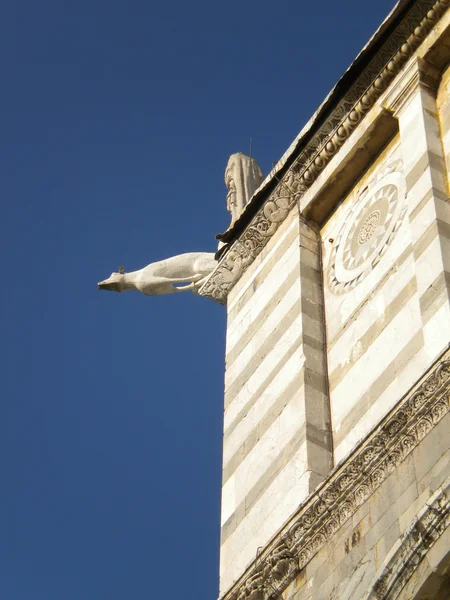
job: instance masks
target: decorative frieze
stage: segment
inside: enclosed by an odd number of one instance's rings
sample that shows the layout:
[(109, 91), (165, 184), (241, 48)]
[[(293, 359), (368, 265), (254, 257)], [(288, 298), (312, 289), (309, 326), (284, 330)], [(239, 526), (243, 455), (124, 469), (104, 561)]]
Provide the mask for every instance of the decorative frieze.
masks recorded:
[(326, 482), (314, 492), (292, 520), (260, 554), (239, 581), (223, 596), (221, 600), (276, 600), (293, 580), (323, 546), (327, 544), (338, 530), (382, 484), (450, 410), (450, 352), (448, 349), (440, 359), (391, 413), (387, 415), (373, 431), (355, 450), (352, 455), (327, 478)]
[(420, 0), (415, 3), (360, 76), (322, 125), (319, 130), (299, 155), (242, 234), (233, 244), (214, 271), (199, 291), (200, 295), (207, 296), (225, 305), (228, 294), (244, 271), (254, 260), (277, 230), (280, 224), (348, 138), (419, 46), (450, 5), (450, 0)]

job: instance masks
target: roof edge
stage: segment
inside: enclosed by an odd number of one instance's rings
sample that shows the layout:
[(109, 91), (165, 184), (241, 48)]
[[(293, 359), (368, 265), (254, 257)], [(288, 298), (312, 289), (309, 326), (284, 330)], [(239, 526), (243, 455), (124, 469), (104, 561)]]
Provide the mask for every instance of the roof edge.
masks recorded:
[(200, 289), (198, 293), (225, 305), (229, 293), (244, 272), (260, 253), (293, 208), (297, 204), (360, 124), (407, 62), (415, 53), (450, 6), (450, 0), (405, 0), (399, 2), (389, 16), (338, 83), (325, 101), (285, 154), (254, 196), (236, 225), (227, 234), (227, 244), (218, 265)]
[[(288, 171), (299, 154), (307, 145), (310, 140), (320, 129), (324, 122), (357, 79), (404, 16), (417, 0), (399, 0), (390, 13), (357, 56), (350, 66), (344, 73), (322, 103), (303, 128), (251, 198), (244, 211), (232, 227), (222, 234), (218, 234), (217, 238), (229, 245), (233, 243), (251, 222), (251, 220), (272, 190), (279, 183), (279, 179)], [(221, 249), (221, 257), (227, 250), (229, 246)]]

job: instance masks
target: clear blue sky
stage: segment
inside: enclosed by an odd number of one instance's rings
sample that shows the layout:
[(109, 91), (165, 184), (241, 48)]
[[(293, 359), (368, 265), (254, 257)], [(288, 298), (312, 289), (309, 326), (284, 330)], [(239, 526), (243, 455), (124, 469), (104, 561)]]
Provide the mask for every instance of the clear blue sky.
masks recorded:
[(6, 600), (174, 600), (213, 600), (217, 598), (225, 316), (225, 308), (190, 294), (151, 298), (131, 293), (121, 295), (97, 291), (96, 284), (123, 263), (129, 271), (176, 253), (215, 249), (214, 235), (228, 226), (223, 176), (229, 153), (247, 151), (251, 135), (254, 155), (266, 173), (283, 152), (395, 3), (391, 0), (300, 1), (156, 2), (140, 0), (25, 0), (3, 4), (0, 34), (2, 89), (0, 97), (1, 137), (2, 254), (3, 258), (0, 447), (2, 486), (0, 498), (0, 598)]

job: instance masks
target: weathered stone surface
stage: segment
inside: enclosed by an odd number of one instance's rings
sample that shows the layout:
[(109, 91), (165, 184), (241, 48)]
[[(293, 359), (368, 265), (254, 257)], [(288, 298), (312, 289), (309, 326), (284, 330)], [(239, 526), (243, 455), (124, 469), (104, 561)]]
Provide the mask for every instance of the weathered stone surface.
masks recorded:
[[(289, 600), (302, 600), (309, 598), (316, 600), (366, 599), (399, 598), (411, 600), (433, 573), (438, 575), (427, 584), (430, 595), (422, 598), (439, 598), (439, 588), (448, 584), (448, 571), (450, 564), (450, 480), (436, 462), (419, 478), (414, 466), (420, 458), (423, 441), (412, 453), (383, 483), (378, 489), (354, 515), (354, 519), (358, 518), (360, 512), (367, 511), (367, 515), (359, 522), (367, 524), (350, 532), (348, 525), (338, 530), (329, 544), (325, 562), (319, 552), (306, 567), (306, 577), (300, 577), (284, 591), (284, 597)], [(442, 445), (442, 437), (446, 438), (446, 447), (450, 447), (449, 435), (442, 436), (444, 431), (450, 431), (450, 415), (447, 415), (427, 437), (429, 443)], [(425, 480), (439, 482), (437, 489), (425, 488), (419, 502), (413, 503), (417, 496), (412, 490), (422, 487)], [(381, 583), (388, 573), (391, 589), (383, 590)], [(401, 484), (402, 479), (413, 481), (402, 494), (406, 484)], [(446, 594), (441, 598), (449, 598), (450, 586)], [(383, 511), (380, 505), (389, 500)], [(397, 576), (402, 584), (393, 582)], [(429, 537), (424, 532), (431, 527)], [(420, 558), (421, 552), (425, 558), (423, 564)], [(407, 522), (406, 526), (400, 527), (401, 522)], [(412, 548), (410, 538), (416, 546)], [(408, 563), (410, 554), (413, 562)]]
[(228, 189), (227, 200), (227, 210), (232, 214), (231, 228), (235, 222), (239, 218), (250, 200), (253, 194), (261, 184), (264, 178), (262, 171), (255, 159), (240, 152), (230, 156), (225, 173), (225, 183)]
[[(272, 569), (280, 552), (289, 552), (289, 568), (277, 583), (279, 595), (287, 585), (286, 596), (296, 600), (307, 597), (312, 586), (314, 590), (313, 598), (318, 600), (348, 594), (361, 599), (352, 590), (367, 589), (367, 582), (362, 578), (361, 564), (373, 565), (373, 585), (384, 576), (385, 562), (398, 544), (402, 552), (408, 553), (416, 530), (428, 530), (430, 515), (438, 514), (439, 529), (432, 529), (433, 544), (448, 525), (447, 504), (450, 515), (450, 484), (443, 480), (447, 472), (440, 461), (450, 449), (450, 438), (446, 433), (450, 425), (450, 354), (448, 351), (418, 384), (373, 431), (351, 456), (338, 467), (301, 507), (299, 512), (281, 530), (260, 556), (256, 570), (248, 571), (245, 579), (224, 596), (232, 600), (249, 597), (253, 579), (258, 572), (261, 589), (259, 599), (273, 600)], [(409, 559), (402, 575), (405, 584), (414, 574), (415, 562)], [(421, 459), (428, 446), (437, 448), (433, 460)], [(424, 557), (432, 544), (417, 546)], [(323, 547), (327, 547), (327, 561), (323, 553), (316, 559)], [(297, 575), (301, 578), (289, 587), (289, 582)], [(434, 503), (430, 513), (428, 509), (430, 502)]]

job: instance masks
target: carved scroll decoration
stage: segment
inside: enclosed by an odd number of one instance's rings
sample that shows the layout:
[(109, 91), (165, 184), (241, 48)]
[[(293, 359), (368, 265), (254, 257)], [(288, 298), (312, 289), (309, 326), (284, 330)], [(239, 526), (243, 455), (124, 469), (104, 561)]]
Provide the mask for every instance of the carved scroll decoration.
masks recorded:
[(337, 531), (380, 486), (386, 479), (407, 457), (450, 410), (450, 351), (446, 351), (440, 360), (432, 367), (428, 373), (399, 404), (366, 438), (344, 464), (336, 468), (323, 484), (306, 501), (292, 520), (263, 551), (257, 561), (248, 569), (237, 583), (223, 596), (221, 600), (276, 600), (300, 572)]
[(416, 50), (450, 5), (450, 0), (420, 0), (413, 5), (408, 13), (334, 110), (307, 146), (300, 154), (248, 226), (199, 291), (200, 295), (207, 296), (225, 305), (228, 294), (244, 271), (254, 260), (277, 230), (280, 223), (285, 219), (292, 208), (317, 178), (324, 168), (341, 147)]

